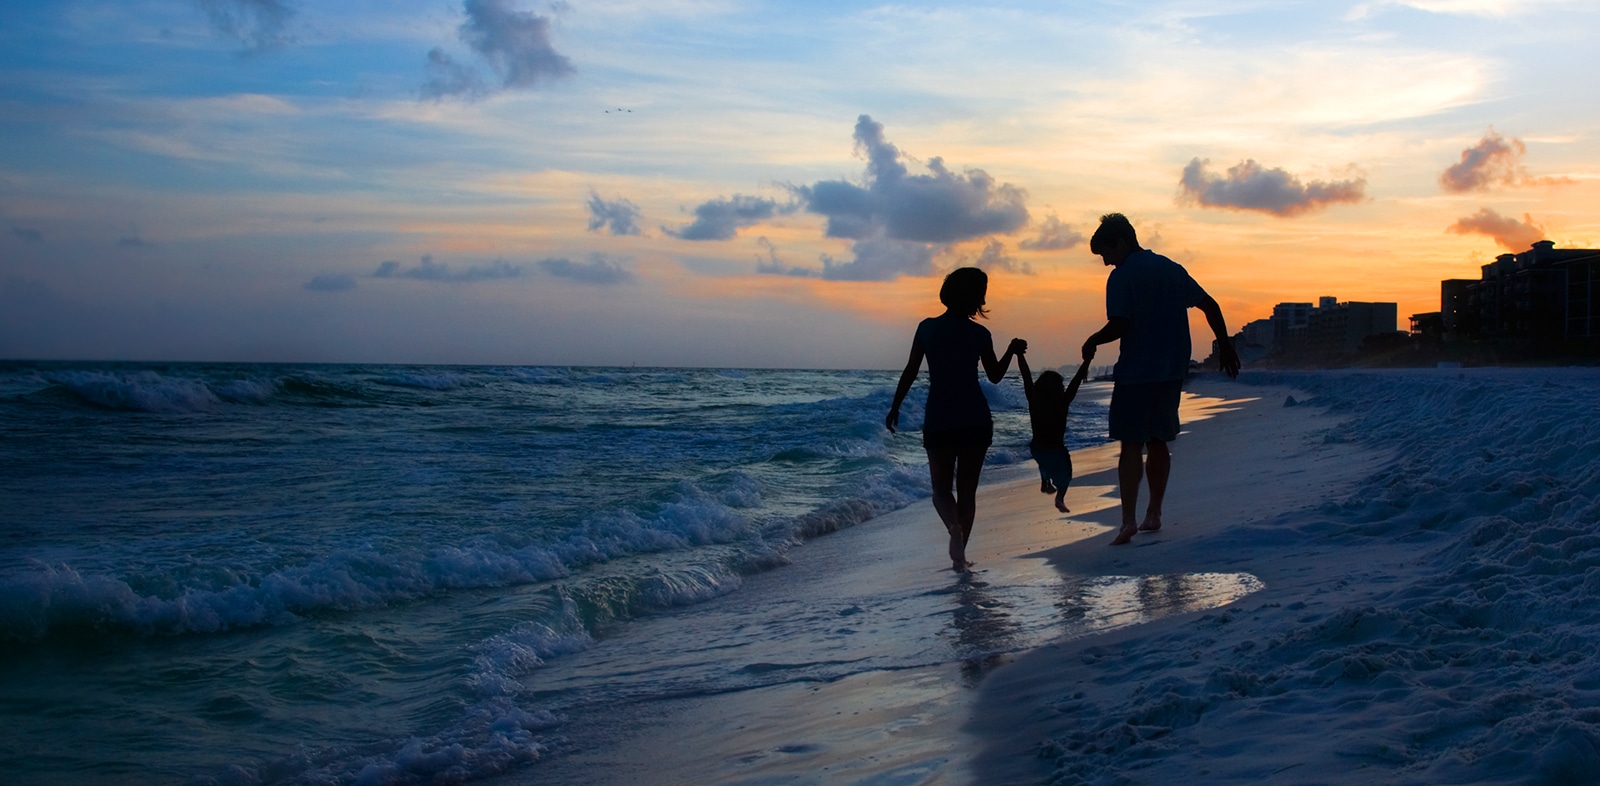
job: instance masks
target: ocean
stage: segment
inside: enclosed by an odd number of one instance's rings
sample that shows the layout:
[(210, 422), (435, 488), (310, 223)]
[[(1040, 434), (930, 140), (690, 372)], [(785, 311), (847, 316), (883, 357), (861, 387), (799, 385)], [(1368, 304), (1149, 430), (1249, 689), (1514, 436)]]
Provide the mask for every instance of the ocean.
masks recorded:
[[(0, 364), (0, 722), (0, 770), (8, 783), (357, 783), (464, 782), (528, 768), (574, 742), (567, 729), (594, 727), (643, 700), (967, 659), (1032, 645), (1054, 628), (1040, 621), (1035, 635), (905, 648), (814, 646), (838, 632), (840, 618), (874, 611), (849, 604), (810, 624), (802, 610), (773, 606), (732, 624), (736, 640), (693, 648), (675, 635), (628, 637), (643, 624), (695, 631), (697, 610), (740, 591), (747, 578), (789, 565), (794, 548), (928, 496), (919, 434), (926, 377), (912, 390), (897, 437), (882, 428), (897, 372), (869, 371), (35, 362)], [(1028, 462), (1026, 402), (1014, 373), (997, 386), (984, 384), (997, 422), (991, 465)], [(1089, 383), (1072, 409), (1069, 447), (1103, 443), (1108, 386)]]

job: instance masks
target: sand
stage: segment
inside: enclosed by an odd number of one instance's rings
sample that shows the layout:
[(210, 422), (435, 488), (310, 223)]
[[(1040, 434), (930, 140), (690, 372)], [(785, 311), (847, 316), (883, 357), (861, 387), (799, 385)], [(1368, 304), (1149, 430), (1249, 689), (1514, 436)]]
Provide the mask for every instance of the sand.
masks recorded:
[[(1118, 519), (1113, 445), (1078, 451), (1066, 517), (1041, 492), (1031, 463), (989, 470), (969, 555), (980, 568), (966, 585), (941, 567), (943, 531), (929, 503), (923, 502), (795, 549), (793, 564), (752, 578), (728, 603), (757, 603), (765, 592), (805, 592), (820, 606), (835, 597), (927, 597), (927, 608), (908, 615), (911, 624), (868, 635), (931, 636), (943, 626), (978, 656), (908, 669), (866, 672), (825, 683), (791, 683), (718, 695), (659, 700), (633, 708), (628, 721), (594, 729), (577, 720), (562, 730), (573, 743), (562, 754), (507, 779), (525, 783), (782, 784), (940, 784), (1041, 782), (1054, 766), (1038, 754), (1069, 726), (1060, 699), (1104, 682), (1116, 690), (1123, 672), (1156, 670), (1176, 653), (1117, 655), (1118, 649), (1180, 630), (1222, 610), (1278, 604), (1330, 590), (1325, 555), (1296, 543), (1229, 543), (1230, 530), (1347, 492), (1389, 458), (1383, 452), (1325, 438), (1340, 422), (1317, 407), (1283, 405), (1298, 390), (1201, 378), (1185, 404), (1186, 433), (1173, 445), (1174, 467), (1162, 532), (1140, 535), (1128, 546), (1108, 546)], [(951, 592), (962, 596), (951, 621)]]

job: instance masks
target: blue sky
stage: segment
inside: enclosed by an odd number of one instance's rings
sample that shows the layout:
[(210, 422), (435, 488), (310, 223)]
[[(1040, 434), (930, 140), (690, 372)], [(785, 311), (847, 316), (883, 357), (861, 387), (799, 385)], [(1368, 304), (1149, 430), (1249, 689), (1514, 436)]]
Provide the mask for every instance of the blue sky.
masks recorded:
[[(1043, 361), (1063, 362), (1101, 319), (1104, 270), (1082, 242), (1102, 212), (1129, 213), (1149, 246), (1184, 263), (1224, 306), (1235, 328), (1284, 300), (1395, 300), (1403, 315), (1437, 308), (1438, 279), (1476, 275), (1477, 266), (1542, 236), (1564, 247), (1598, 245), (1595, 11), (1590, 3), (1480, 0), (1343, 3), (1196, 2), (927, 4), (702, 2), (301, 2), (294, 0), (7, 3), (0, 48), (0, 357), (863, 367), (897, 367), (916, 319), (937, 312), (938, 275), (963, 263), (991, 269), (992, 330), (1030, 339)], [(846, 192), (863, 201), (847, 215), (818, 196)], [(874, 150), (898, 170), (887, 174), (868, 166)]]

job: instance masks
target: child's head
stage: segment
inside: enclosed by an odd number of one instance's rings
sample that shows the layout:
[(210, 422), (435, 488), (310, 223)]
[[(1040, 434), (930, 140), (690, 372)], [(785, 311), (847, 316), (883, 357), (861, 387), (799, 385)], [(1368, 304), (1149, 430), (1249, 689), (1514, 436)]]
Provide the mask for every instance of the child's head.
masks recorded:
[(945, 277), (939, 294), (940, 302), (956, 313), (970, 317), (975, 316), (987, 316), (987, 311), (983, 308), (986, 299), (987, 275), (983, 270), (975, 267), (963, 267), (953, 271)]
[(1064, 380), (1061, 374), (1053, 370), (1048, 370), (1040, 373), (1035, 383), (1035, 386), (1046, 393), (1061, 393), (1064, 389)]

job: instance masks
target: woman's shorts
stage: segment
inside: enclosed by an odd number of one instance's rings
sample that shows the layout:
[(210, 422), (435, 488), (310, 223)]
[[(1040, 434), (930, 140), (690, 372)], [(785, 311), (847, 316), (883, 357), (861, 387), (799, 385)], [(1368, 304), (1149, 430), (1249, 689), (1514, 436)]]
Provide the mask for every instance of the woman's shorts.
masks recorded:
[(993, 423), (985, 426), (936, 431), (923, 433), (923, 446), (929, 450), (952, 450), (958, 452), (974, 451), (988, 448), (992, 443)]
[(1114, 441), (1147, 443), (1152, 441), (1171, 442), (1177, 438), (1180, 428), (1178, 410), (1183, 380), (1148, 383), (1115, 383), (1109, 411), (1109, 436)]
[(1072, 478), (1072, 469), (1070, 456), (1066, 448), (1061, 446), (1049, 447), (1030, 446), (1030, 452), (1037, 464), (1042, 479), (1050, 481), (1057, 489), (1064, 489), (1069, 485)]

